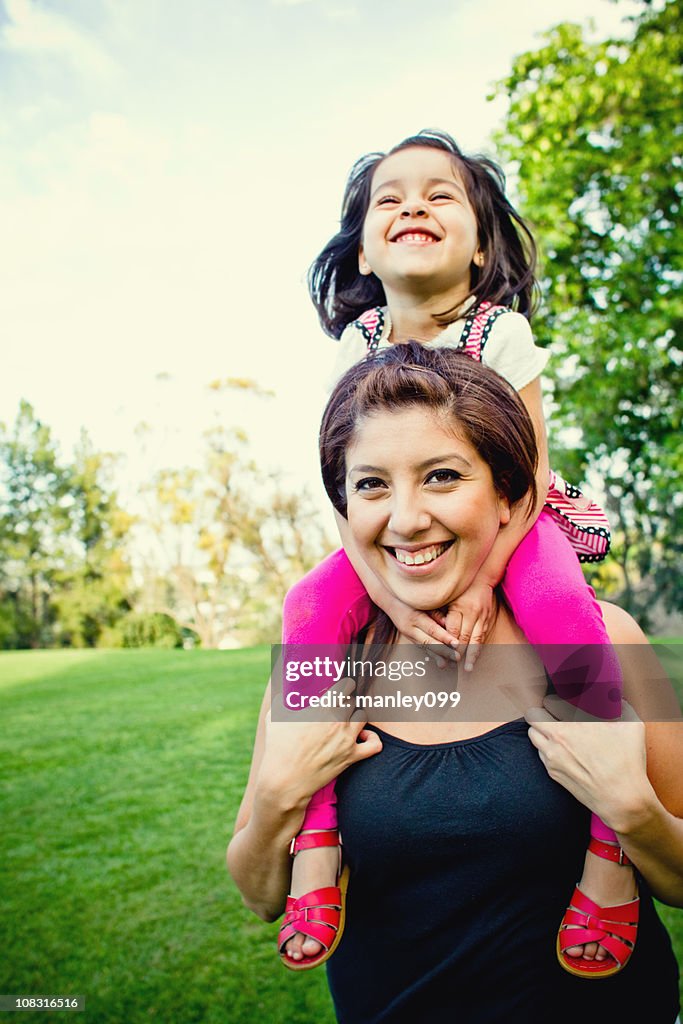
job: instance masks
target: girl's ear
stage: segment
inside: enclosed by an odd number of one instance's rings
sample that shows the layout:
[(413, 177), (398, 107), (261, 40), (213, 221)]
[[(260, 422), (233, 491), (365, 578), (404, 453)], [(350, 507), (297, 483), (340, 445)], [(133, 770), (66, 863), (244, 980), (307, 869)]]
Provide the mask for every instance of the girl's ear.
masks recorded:
[(359, 271), (362, 275), (367, 276), (372, 273), (372, 269), (369, 264), (365, 258), (362, 243), (359, 247), (358, 259)]
[(484, 263), (484, 254), (479, 248), (474, 255), (473, 262), (479, 267), (483, 267)]
[(509, 500), (501, 494), (498, 495), (499, 511), (499, 521), (501, 526), (507, 525), (510, 521), (511, 517), (511, 512)]

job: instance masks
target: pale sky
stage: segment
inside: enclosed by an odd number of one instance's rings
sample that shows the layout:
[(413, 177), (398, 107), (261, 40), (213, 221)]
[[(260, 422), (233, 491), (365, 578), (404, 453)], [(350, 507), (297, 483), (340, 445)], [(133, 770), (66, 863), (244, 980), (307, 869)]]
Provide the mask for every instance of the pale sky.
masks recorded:
[[(561, 21), (594, 18), (597, 36), (624, 31), (620, 20), (637, 8), (627, 0), (523, 0), (262, 0), (0, 0), (0, 223), (5, 244), (0, 252), (0, 320), (5, 358), (0, 376), (0, 420), (13, 421), (20, 397), (28, 399), (68, 451), (84, 425), (98, 448), (125, 453), (121, 485), (131, 494), (157, 467), (197, 462), (199, 434), (216, 418), (246, 428), (264, 468), (282, 467), (295, 487), (307, 480), (326, 512), (316, 461), (316, 433), (335, 347), (319, 328), (305, 288), (306, 268), (337, 227), (344, 181), (355, 158), (370, 150), (384, 150), (423, 127), (443, 127), (468, 151), (493, 152), (487, 139), (505, 111), (500, 102), (486, 102), (493, 82), (507, 75), (514, 55), (541, 44), (538, 34)], [(278, 393), (275, 401), (217, 398), (206, 388), (210, 381), (231, 376), (251, 377)], [(156, 428), (148, 452), (140, 454), (133, 430), (143, 420)]]

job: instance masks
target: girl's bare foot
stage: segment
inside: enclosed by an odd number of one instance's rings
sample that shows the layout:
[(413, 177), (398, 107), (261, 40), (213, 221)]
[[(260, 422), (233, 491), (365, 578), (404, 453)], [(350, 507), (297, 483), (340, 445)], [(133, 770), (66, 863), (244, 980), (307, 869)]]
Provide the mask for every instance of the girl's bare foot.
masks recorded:
[[(579, 887), (582, 892), (602, 908), (619, 905), (631, 901), (638, 895), (636, 882), (633, 870), (630, 866), (621, 865), (605, 859), (587, 851), (582, 876)], [(568, 957), (600, 961), (607, 959), (611, 954), (596, 942), (592, 942), (569, 947), (564, 951)], [(577, 926), (567, 925), (568, 930)]]
[[(339, 866), (339, 847), (320, 847), (299, 851), (295, 857), (292, 866), (291, 895), (297, 898), (307, 893), (320, 888), (337, 885)], [(305, 957), (313, 957), (322, 952), (322, 945), (310, 937), (298, 932), (285, 945), (286, 953), (294, 960), (301, 960)], [(320, 830), (304, 830), (310, 832)]]

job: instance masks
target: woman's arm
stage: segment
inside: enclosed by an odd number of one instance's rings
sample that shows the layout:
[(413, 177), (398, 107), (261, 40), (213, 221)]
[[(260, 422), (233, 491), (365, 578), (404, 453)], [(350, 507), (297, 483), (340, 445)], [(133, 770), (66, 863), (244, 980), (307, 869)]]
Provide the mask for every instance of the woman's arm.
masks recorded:
[[(227, 866), (241, 893), (246, 906), (267, 922), (274, 920), (283, 912), (291, 874), (290, 841), (299, 831), (310, 796), (353, 763), (378, 753), (382, 745), (377, 733), (364, 730), (364, 723), (356, 721), (337, 722), (285, 721), (271, 721), (271, 694), (268, 686), (261, 706), (248, 782), (235, 823), (234, 833), (227, 850)], [(347, 680), (335, 685), (341, 693), (350, 694), (354, 684)]]
[(676, 698), (646, 637), (629, 615), (613, 605), (603, 604), (603, 612), (609, 635), (620, 658), (624, 679), (624, 694), (636, 714), (619, 722), (557, 721), (558, 701), (547, 703), (554, 714), (531, 708), (528, 716), (531, 726), (529, 734), (552, 778), (566, 788), (616, 832), (621, 845), (661, 901), (683, 907), (683, 723)]

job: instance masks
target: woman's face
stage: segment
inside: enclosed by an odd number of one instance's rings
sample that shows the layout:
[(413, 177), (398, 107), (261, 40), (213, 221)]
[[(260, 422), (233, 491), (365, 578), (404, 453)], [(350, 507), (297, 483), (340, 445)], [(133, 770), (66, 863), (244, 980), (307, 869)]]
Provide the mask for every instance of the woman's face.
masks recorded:
[(431, 610), (443, 607), (469, 587), (491, 549), (501, 526), (510, 521), (509, 502), (497, 493), (489, 467), (459, 431), (457, 423), (416, 405), (395, 411), (380, 412), (364, 419), (357, 428), (355, 438), (346, 454), (346, 485), (348, 522), (354, 542), (367, 564), (397, 598), (417, 609)]

